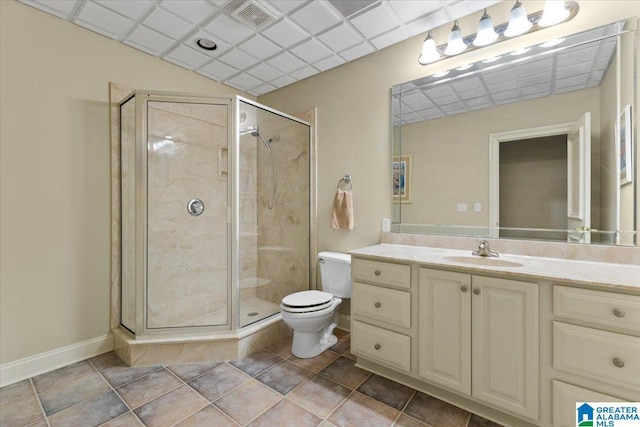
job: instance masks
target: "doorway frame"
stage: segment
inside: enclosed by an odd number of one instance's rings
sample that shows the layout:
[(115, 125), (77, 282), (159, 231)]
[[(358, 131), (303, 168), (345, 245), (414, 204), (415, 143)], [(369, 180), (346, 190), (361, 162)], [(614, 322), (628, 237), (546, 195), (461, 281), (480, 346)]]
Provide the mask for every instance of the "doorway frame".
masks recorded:
[(570, 122), (531, 128), (489, 134), (489, 233), (491, 237), (499, 238), (500, 198), (500, 161), (499, 157), (500, 149), (499, 143), (535, 138), (538, 138), (559, 135), (568, 135), (570, 131), (574, 128), (577, 122)]

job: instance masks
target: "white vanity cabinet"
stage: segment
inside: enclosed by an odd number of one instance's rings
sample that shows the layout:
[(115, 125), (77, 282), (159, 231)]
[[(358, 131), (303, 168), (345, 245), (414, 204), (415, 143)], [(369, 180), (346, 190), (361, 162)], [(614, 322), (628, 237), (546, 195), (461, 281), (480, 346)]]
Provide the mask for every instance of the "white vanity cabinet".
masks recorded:
[(539, 364), (538, 359), (538, 284), (532, 283), (465, 274), (424, 268), (420, 268), (419, 278), (418, 371), (421, 378), (471, 396), (475, 399), (536, 421), (539, 413), (538, 397)]
[[(553, 285), (553, 366), (564, 381), (553, 380), (553, 427), (575, 426), (575, 402), (595, 402), (636, 401), (640, 400), (640, 296), (565, 286)], [(602, 389), (611, 390), (608, 394), (601, 393)], [(585, 384), (580, 386), (570, 383)]]

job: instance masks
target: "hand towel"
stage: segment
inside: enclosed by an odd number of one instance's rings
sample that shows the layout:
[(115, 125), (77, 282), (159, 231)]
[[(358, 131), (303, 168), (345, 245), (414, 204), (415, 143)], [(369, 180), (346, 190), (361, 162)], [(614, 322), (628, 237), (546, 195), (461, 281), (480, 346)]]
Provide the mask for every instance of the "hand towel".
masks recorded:
[(354, 225), (353, 216), (353, 208), (352, 193), (348, 190), (346, 191), (338, 189), (335, 195), (333, 204), (331, 224), (331, 229), (345, 229), (352, 230)]

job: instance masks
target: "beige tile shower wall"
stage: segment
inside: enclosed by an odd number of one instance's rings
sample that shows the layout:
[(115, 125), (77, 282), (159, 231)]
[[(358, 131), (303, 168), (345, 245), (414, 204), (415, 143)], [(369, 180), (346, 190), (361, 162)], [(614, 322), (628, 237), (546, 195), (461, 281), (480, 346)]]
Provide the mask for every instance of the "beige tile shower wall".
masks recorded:
[[(217, 180), (217, 164), (218, 148), (227, 148), (228, 132), (225, 105), (149, 102), (148, 127), (147, 234), (148, 249), (147, 274), (147, 328), (223, 325), (227, 323), (227, 301), (228, 297), (227, 274), (227, 181)], [(187, 210), (187, 204), (193, 197), (203, 201), (205, 208), (201, 215), (192, 217)], [(219, 118), (211, 123), (209, 118)]]
[(269, 284), (257, 288), (257, 297), (279, 304), (283, 297), (291, 293), (308, 289), (310, 284), (309, 277), (309, 130), (307, 126), (259, 109), (258, 118), (260, 132), (267, 141), (276, 135), (281, 138), (271, 144), (273, 154), (275, 182), (275, 197), (272, 210), (268, 208), (269, 191), (268, 186), (269, 162), (268, 152), (261, 140), (257, 143), (258, 149), (258, 215), (259, 227), (258, 250), (258, 276), (268, 280)]
[[(380, 222), (382, 217), (389, 217), (391, 212), (390, 129), (390, 86), (489, 57), (498, 55), (548, 39), (576, 32), (640, 14), (640, 1), (589, 0), (580, 2), (580, 13), (570, 22), (474, 51), (425, 67), (419, 65), (417, 59), (426, 34), (420, 34), (410, 39), (286, 87), (259, 97), (259, 101), (279, 110), (292, 113), (318, 106), (318, 250), (348, 250), (379, 242)], [(331, 206), (337, 180), (346, 173), (352, 174), (354, 181), (355, 230), (351, 231), (331, 230), (329, 225)], [(494, 22), (507, 22), (513, 2), (504, 1), (490, 7), (488, 11)], [(482, 11), (458, 20), (466, 35), (474, 31)], [(434, 37), (441, 43), (445, 42), (451, 27), (451, 22), (433, 30)], [(526, 5), (529, 12), (543, 9), (544, 1), (529, 1)]]
[(248, 134), (240, 136), (239, 196), (240, 240), (239, 245), (240, 257), (240, 300), (256, 297), (256, 287), (259, 283), (258, 274), (258, 224), (257, 201), (257, 151), (256, 138)]
[[(109, 81), (116, 81), (133, 88), (194, 93), (204, 96), (223, 96), (238, 93), (236, 90), (13, 0), (1, 0), (0, 5), (0, 189), (0, 364), (6, 363), (106, 335), (110, 331), (109, 317), (111, 222), (109, 112)], [(24, 209), (25, 196), (34, 203), (35, 209)], [(44, 42), (47, 48), (35, 48)]]

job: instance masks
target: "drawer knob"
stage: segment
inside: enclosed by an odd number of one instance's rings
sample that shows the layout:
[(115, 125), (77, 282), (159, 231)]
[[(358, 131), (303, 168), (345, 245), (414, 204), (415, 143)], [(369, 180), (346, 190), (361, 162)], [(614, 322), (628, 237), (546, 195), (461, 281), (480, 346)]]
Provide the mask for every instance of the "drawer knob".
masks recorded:
[(381, 303), (379, 302), (377, 302), (374, 304), (375, 308), (379, 308), (381, 307)]
[(381, 275), (381, 271), (379, 270), (375, 270), (374, 274), (376, 275), (374, 276), (379, 276)]
[(475, 288), (474, 287), (473, 292), (475, 295), (479, 295), (481, 293), (481, 289), (478, 287), (479, 288)]
[(625, 366), (625, 364), (623, 360), (617, 357), (613, 359), (613, 363), (615, 367), (621, 368)]
[(374, 346), (375, 350), (379, 350), (381, 347), (381, 345), (379, 344), (375, 344)]
[(620, 318), (624, 317), (626, 313), (624, 311), (617, 308), (616, 307), (613, 311), (613, 313), (616, 317)]
[(462, 285), (460, 288), (461, 291), (463, 292), (467, 292), (468, 288), (466, 285)]

